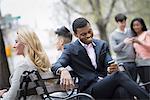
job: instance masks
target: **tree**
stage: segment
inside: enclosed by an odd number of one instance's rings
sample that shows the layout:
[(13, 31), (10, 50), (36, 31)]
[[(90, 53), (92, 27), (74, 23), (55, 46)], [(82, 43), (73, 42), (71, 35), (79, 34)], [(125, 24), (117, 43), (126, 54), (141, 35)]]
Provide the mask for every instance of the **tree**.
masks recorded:
[(130, 24), (131, 18), (138, 17), (138, 16), (144, 18), (145, 22), (149, 25), (150, 25), (150, 16), (149, 18), (150, 12), (149, 13), (150, 5), (150, 0), (61, 0), (62, 4), (69, 9), (70, 9), (72, 15), (73, 13), (73, 12), (78, 14), (89, 18), (94, 22), (97, 27), (98, 30), (100, 34), (100, 38), (105, 40), (108, 41), (107, 35), (108, 31), (112, 31), (115, 27), (114, 25), (115, 21), (114, 20), (114, 16), (118, 13), (123, 13), (127, 15), (129, 20), (129, 24)]
[[(0, 89), (7, 88), (10, 86), (9, 83), (8, 79), (9, 80), (10, 73), (8, 65), (8, 63), (5, 51), (5, 47), (2, 33), (1, 24), (0, 27)], [(0, 14), (0, 18), (3, 18), (1, 16), (1, 12)], [(0, 21), (1, 23), (1, 19)]]
[(150, 11), (149, 13), (150, 5), (149, 7), (150, 3), (150, 0), (131, 0), (129, 4), (129, 0), (125, 0), (123, 1), (127, 11), (126, 12), (127, 14), (131, 14), (132, 16), (131, 15), (132, 18), (137, 17), (142, 17), (145, 21), (148, 26), (150, 26), (150, 16), (149, 18), (150, 14)]
[[(85, 16), (87, 15), (93, 18), (100, 33), (100, 38), (104, 39), (104, 40), (108, 41), (107, 34), (105, 33), (107, 33), (106, 29), (109, 22), (110, 18), (112, 14), (112, 12), (115, 6), (115, 4), (117, 0), (111, 0), (111, 3), (106, 3), (109, 4), (108, 9), (107, 7), (108, 11), (107, 9), (107, 15), (105, 12), (105, 15), (103, 10), (105, 9), (102, 9), (102, 1), (100, 0), (90, 0), (82, 1), (82, 2), (86, 2), (81, 4), (85, 6), (86, 4), (88, 4), (86, 5), (91, 7), (90, 11), (84, 12), (80, 12), (82, 11), (77, 10), (70, 5), (67, 0), (61, 0), (62, 3), (67, 7), (73, 11), (81, 15)], [(80, 2), (81, 3), (81, 0)]]

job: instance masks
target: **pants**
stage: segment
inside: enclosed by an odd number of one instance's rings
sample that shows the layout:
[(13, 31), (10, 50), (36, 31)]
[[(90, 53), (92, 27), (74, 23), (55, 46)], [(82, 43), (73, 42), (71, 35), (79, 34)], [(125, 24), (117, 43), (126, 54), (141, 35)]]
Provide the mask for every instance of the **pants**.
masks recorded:
[[(137, 67), (137, 71), (140, 77), (140, 79), (143, 83), (150, 82), (150, 66), (139, 66), (141, 67)], [(146, 85), (145, 88), (148, 93), (150, 93), (150, 85)]]
[(128, 73), (129, 73), (132, 79), (136, 82), (137, 78), (136, 64), (135, 62), (124, 62), (123, 65)]
[(120, 86), (116, 88), (111, 99), (116, 100), (133, 100), (134, 98), (127, 90)]
[(99, 99), (107, 99), (111, 98), (115, 90), (118, 86), (120, 86), (127, 90), (132, 96), (135, 96), (140, 99), (149, 100), (149, 94), (143, 89), (139, 87), (137, 83), (136, 83), (127, 76), (124, 72), (118, 72), (120, 71), (113, 73), (112, 74), (107, 76), (102, 80), (94, 84), (92, 88), (92, 92), (91, 94), (94, 98)]

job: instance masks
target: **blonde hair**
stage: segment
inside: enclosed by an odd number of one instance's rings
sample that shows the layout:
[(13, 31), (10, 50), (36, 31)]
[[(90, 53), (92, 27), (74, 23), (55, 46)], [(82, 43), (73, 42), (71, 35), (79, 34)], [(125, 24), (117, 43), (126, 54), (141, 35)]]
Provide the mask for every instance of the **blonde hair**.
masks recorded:
[(21, 26), (23, 27), (19, 27), (17, 31), (17, 35), (18, 41), (23, 42), (21, 43), (25, 44), (25, 49), (24, 54), (25, 56), (29, 56), (29, 57), (34, 64), (36, 65), (37, 69), (41, 70), (42, 71), (48, 71), (50, 66), (50, 63), (48, 57), (43, 49), (40, 41), (35, 32), (30, 28), (26, 26)]

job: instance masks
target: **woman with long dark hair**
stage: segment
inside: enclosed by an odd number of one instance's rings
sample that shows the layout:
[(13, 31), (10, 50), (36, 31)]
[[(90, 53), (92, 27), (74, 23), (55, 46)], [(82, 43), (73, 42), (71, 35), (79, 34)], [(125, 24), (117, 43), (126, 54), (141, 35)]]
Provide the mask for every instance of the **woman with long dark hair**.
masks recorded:
[[(135, 36), (133, 40), (133, 45), (135, 49), (136, 53), (136, 57), (137, 71), (140, 76), (141, 81), (144, 83), (149, 82), (150, 80), (150, 74), (149, 76), (150, 68), (150, 31), (148, 31), (144, 21), (142, 18), (134, 18), (132, 21), (130, 26), (132, 31), (133, 31), (133, 33)], [(148, 86), (145, 86), (146, 89), (149, 93), (150, 91), (150, 86), (146, 85)]]

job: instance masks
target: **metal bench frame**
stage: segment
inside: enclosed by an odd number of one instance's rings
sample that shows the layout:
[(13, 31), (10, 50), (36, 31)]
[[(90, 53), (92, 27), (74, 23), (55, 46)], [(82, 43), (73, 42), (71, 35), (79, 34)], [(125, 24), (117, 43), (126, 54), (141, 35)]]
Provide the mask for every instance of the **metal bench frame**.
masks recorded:
[[(80, 100), (80, 97), (85, 97), (90, 99), (91, 100), (95, 100), (91, 95), (84, 93), (80, 93), (78, 90), (78, 83), (75, 83), (75, 88), (71, 90), (70, 94), (69, 92), (68, 94), (66, 90), (61, 88), (59, 83), (60, 77), (56, 75), (55, 75), (51, 72), (49, 73), (48, 77), (45, 78), (41, 77), (42, 75), (41, 76), (37, 70), (32, 70), (34, 71), (27, 71), (23, 73), (27, 73), (22, 75), (24, 76), (22, 77), (28, 77), (27, 81), (22, 81), (20, 85), (20, 90), (19, 90), (17, 98), (19, 98), (18, 100), (23, 97), (25, 99), (23, 100), (26, 100), (26, 96), (35, 95), (40, 95), (43, 100), (53, 100), (53, 99), (55, 100), (56, 98), (62, 100), (62, 99), (64, 100), (68, 100), (72, 99), (76, 100)], [(56, 96), (50, 94), (55, 93), (58, 92), (62, 92), (67, 94), (64, 96)], [(37, 85), (34, 88), (30, 89), (28, 87), (29, 82), (28, 81), (35, 83)], [(77, 77), (73, 76), (75, 79), (74, 81), (76, 81), (76, 78)], [(50, 84), (45, 85), (48, 81)], [(76, 92), (75, 94), (75, 90), (77, 90)], [(70, 72), (72, 73), (74, 72)], [(72, 75), (74, 74), (70, 74)], [(35, 74), (32, 74), (33, 73)], [(22, 83), (23, 82), (25, 83)], [(22, 95), (23, 93), (23, 96)]]

